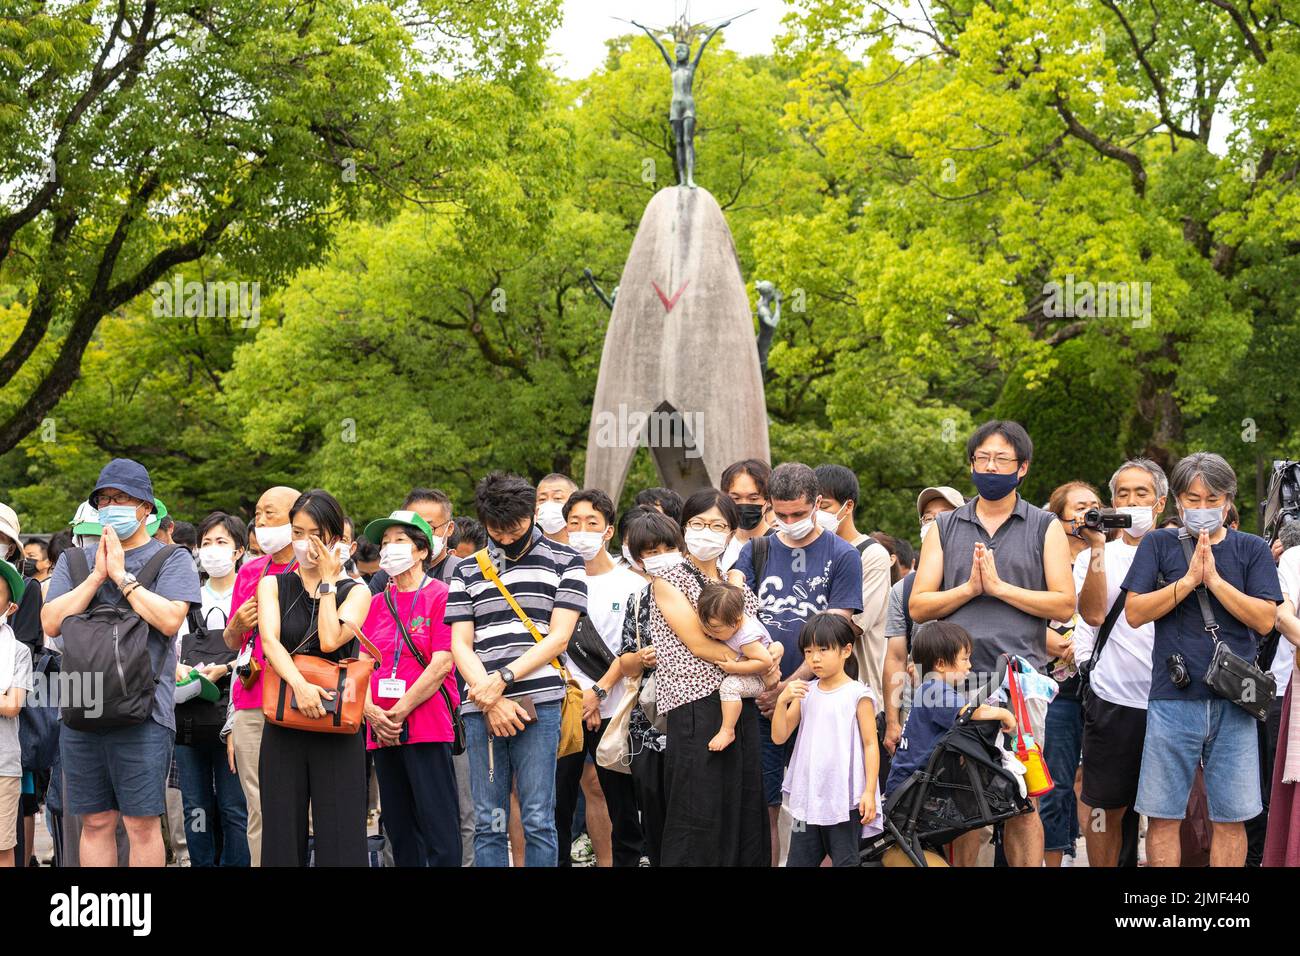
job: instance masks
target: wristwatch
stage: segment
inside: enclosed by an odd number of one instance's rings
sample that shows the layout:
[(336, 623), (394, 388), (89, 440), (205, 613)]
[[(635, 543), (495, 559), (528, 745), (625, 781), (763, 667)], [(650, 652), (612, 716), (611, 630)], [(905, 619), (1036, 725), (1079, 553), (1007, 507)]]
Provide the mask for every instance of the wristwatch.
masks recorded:
[(331, 593), (333, 590), (333, 583), (322, 581), (318, 584), (317, 593), (318, 597)]
[(501, 677), (507, 689), (515, 682), (515, 675), (508, 667), (504, 667), (497, 670), (497, 674)]
[(125, 572), (119, 589), (125, 597), (129, 591), (133, 589), (133, 586), (138, 586), (139, 582), (133, 573)]
[(608, 696), (608, 692), (603, 688), (598, 685), (593, 685), (592, 689), (598, 698), (599, 701), (604, 702)]

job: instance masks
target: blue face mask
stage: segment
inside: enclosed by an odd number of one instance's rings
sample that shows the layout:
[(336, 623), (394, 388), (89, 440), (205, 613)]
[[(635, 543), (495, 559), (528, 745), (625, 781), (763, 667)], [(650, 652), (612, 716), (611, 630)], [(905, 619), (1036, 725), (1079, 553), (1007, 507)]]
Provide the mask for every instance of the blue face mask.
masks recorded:
[(99, 522), (103, 525), (112, 527), (120, 539), (125, 540), (135, 533), (141, 522), (136, 516), (136, 507), (129, 505), (107, 505), (99, 509)]
[(972, 469), (971, 480), (978, 492), (980, 497), (988, 501), (998, 501), (1005, 497), (1016, 489), (1022, 479), (1016, 471), (1010, 474), (990, 473), (979, 471)]
[(1198, 535), (1202, 532), (1213, 535), (1224, 525), (1224, 508), (1201, 508), (1199, 509), (1183, 509), (1183, 517), (1184, 523), (1188, 530), (1194, 534)]

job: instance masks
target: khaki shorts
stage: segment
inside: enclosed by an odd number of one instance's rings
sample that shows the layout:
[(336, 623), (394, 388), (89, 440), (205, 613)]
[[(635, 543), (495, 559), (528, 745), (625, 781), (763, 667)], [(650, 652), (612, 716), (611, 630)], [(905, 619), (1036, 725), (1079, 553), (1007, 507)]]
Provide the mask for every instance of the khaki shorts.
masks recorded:
[(0, 777), (0, 851), (13, 849), (17, 844), (17, 820), (21, 794), (21, 777)]

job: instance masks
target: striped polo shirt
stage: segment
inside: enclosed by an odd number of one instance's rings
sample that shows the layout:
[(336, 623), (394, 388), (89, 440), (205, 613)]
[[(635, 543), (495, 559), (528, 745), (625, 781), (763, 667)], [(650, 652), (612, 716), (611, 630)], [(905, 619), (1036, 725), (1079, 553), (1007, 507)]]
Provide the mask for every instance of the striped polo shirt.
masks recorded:
[[(553, 608), (566, 608), (583, 614), (586, 609), (585, 565), (579, 554), (564, 545), (546, 538), (534, 526), (531, 546), (517, 562), (499, 558), (500, 579), (543, 636), (547, 636)], [(536, 641), (493, 582), (483, 575), (475, 558), (463, 560), (452, 574), (444, 619), (449, 626), (459, 622), (472, 622), (475, 628), (474, 651), (488, 672), (508, 666), (535, 645)], [(518, 679), (506, 694), (510, 697), (531, 696), (535, 704), (559, 700), (565, 695), (560, 671), (549, 663)], [(474, 703), (466, 697), (461, 704), (463, 712), (478, 712)]]

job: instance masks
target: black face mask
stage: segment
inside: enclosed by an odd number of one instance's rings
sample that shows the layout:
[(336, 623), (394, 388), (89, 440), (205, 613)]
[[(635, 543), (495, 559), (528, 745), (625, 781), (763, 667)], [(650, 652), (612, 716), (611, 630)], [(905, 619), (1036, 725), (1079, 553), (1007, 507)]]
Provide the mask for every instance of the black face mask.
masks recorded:
[(37, 573), (37, 563), (34, 559), (28, 558), (23, 558), (17, 564), (17, 568), (22, 576), (30, 578), (34, 577)]
[(765, 506), (758, 504), (740, 504), (736, 506), (740, 516), (739, 527), (744, 530), (749, 531), (753, 530), (761, 523)]
[(527, 529), (516, 541), (508, 545), (504, 545), (489, 534), (489, 542), (509, 560), (517, 560), (526, 552), (532, 541), (534, 523), (531, 519)]

